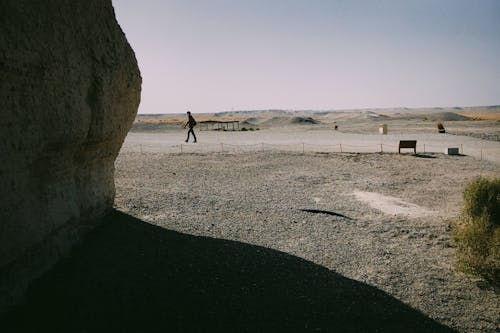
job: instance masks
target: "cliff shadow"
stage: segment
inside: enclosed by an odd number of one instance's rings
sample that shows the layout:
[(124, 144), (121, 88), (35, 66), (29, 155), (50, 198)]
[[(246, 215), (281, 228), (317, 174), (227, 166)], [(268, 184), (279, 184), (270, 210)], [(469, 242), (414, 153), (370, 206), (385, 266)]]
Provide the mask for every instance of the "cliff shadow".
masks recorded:
[(375, 287), (347, 278), (309, 261), (275, 250), (238, 242), (183, 234), (155, 226), (115, 210), (107, 217), (102, 225), (87, 235), (84, 242), (75, 249), (70, 256), (33, 284), (28, 293), (25, 303), (9, 312), (1, 324), (2, 332), (256, 332), (454, 332)]

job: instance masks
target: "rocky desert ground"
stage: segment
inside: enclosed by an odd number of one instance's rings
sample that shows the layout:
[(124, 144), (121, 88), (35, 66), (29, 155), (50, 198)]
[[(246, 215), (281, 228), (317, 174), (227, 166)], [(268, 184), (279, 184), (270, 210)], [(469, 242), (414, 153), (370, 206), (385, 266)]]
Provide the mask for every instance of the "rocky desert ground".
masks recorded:
[[(500, 124), (497, 110), (476, 115), (478, 119), (452, 111), (400, 113), (394, 111), (386, 115), (369, 111), (328, 114), (223, 114), (224, 118), (237, 116), (244, 125), (260, 129), (249, 132), (211, 131), (198, 131), (199, 144), (185, 144), (182, 153), (178, 150), (186, 134), (178, 128), (176, 121), (145, 130), (137, 126), (127, 139), (116, 164), (117, 209), (162, 228), (192, 235), (230, 240), (276, 250), (307, 260), (348, 278), (377, 288), (442, 324), (462, 332), (498, 332), (500, 304), (498, 290), (481, 279), (458, 272), (455, 268), (454, 246), (450, 232), (450, 222), (459, 215), (463, 186), (475, 176), (500, 177)], [(399, 155), (391, 147), (404, 137), (427, 142), (427, 152), (420, 143), (417, 156), (408, 151)], [(464, 154), (453, 156), (442, 153), (445, 146), (459, 146)], [(435, 120), (443, 121), (449, 134), (435, 134)], [(378, 123), (389, 123), (389, 135), (377, 135)], [(344, 151), (350, 144), (352, 152), (339, 152), (337, 143), (344, 143)], [(362, 147), (373, 143), (374, 152), (363, 152)], [(376, 151), (379, 144), (388, 145), (383, 153)]]
[[(7, 331), (20, 332), (51, 331), (56, 332), (136, 332), (149, 331), (208, 332), (497, 332), (500, 325), (500, 298), (497, 287), (478, 277), (456, 271), (451, 223), (459, 215), (464, 185), (475, 176), (500, 177), (500, 121), (499, 107), (476, 110), (371, 110), (336, 112), (251, 111), (195, 116), (200, 123), (197, 127), (198, 143), (185, 143), (184, 115), (140, 115), (126, 139), (115, 164), (115, 210), (69, 257), (33, 286), (24, 305), (10, 314), (3, 323)], [(203, 120), (239, 121), (240, 131), (203, 130)], [(407, 150), (397, 154), (398, 141), (406, 139), (417, 140), (417, 154)], [(447, 134), (436, 132), (436, 120), (443, 121)], [(447, 147), (459, 147), (460, 155), (443, 154)], [(378, 134), (381, 123), (388, 124), (388, 135)]]

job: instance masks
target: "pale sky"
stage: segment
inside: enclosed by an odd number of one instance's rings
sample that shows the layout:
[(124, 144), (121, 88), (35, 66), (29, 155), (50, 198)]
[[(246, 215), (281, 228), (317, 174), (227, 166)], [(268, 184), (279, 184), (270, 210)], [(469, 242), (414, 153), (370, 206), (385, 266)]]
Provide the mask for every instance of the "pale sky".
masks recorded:
[(136, 54), (143, 79), (142, 96), (139, 113), (182, 113), (189, 109), (195, 113), (262, 109), (313, 110), (396, 107), (430, 107), (500, 105), (500, 0), (364, 0), (113, 0), (117, 19)]

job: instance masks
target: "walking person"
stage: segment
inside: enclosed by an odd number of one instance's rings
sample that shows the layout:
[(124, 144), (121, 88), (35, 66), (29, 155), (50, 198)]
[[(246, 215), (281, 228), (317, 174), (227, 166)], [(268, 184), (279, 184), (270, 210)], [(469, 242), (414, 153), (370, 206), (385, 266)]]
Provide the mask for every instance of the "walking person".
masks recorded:
[(185, 123), (184, 128), (189, 127), (188, 135), (186, 140), (184, 141), (187, 142), (188, 142), (191, 134), (193, 135), (194, 141), (192, 142), (196, 143), (197, 141), (193, 128), (197, 124), (190, 111), (187, 111), (188, 121)]

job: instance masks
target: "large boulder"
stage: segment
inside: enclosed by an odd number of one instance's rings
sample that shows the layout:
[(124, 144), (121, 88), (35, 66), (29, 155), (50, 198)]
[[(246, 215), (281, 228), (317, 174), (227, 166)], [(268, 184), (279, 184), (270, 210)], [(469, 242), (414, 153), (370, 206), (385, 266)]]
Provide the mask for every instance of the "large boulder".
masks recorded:
[(112, 208), (114, 197), (114, 162), (136, 114), (140, 99), (141, 79), (135, 56), (115, 18), (111, 0), (1, 0), (0, 5), (0, 266), (0, 312), (8, 305), (18, 301), (29, 282), (49, 268), (77, 242), (86, 231), (97, 225), (100, 218)]

